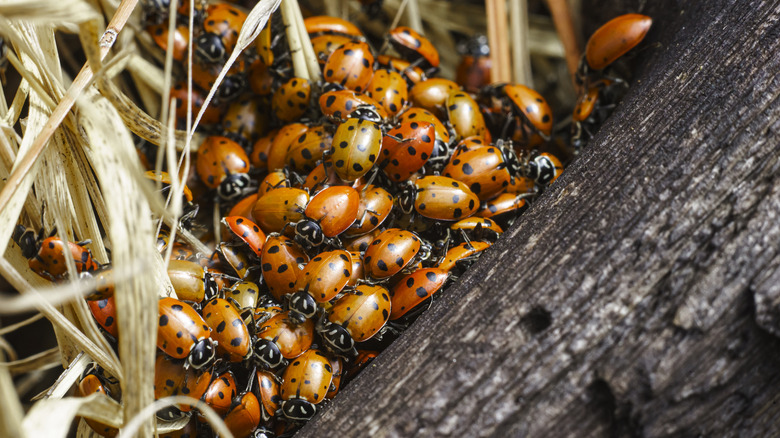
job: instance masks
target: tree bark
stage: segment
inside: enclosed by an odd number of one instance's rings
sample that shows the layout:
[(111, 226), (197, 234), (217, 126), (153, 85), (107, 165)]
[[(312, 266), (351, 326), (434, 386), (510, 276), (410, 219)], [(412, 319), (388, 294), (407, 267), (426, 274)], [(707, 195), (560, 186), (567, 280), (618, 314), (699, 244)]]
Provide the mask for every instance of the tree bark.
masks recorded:
[(661, 436), (768, 436), (780, 434), (780, 258), (780, 187), (775, 183), (780, 169), (780, 2), (739, 0), (638, 2), (617, 0), (590, 4), (618, 4), (625, 9), (597, 10), (599, 24), (620, 13), (640, 10), (655, 19), (648, 41), (661, 44), (640, 53), (629, 93), (583, 153), (504, 236), (413, 325), (299, 433), (301, 437), (340, 436), (530, 436), (534, 437)]

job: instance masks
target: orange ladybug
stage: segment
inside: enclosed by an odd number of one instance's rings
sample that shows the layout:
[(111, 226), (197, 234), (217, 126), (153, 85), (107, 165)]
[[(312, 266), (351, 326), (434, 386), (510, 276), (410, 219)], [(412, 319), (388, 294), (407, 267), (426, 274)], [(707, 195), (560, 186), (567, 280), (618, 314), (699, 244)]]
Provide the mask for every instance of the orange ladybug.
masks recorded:
[(329, 390), (333, 376), (333, 371), (329, 359), (320, 351), (316, 349), (310, 349), (294, 361), (285, 369), (282, 379), (281, 395), (282, 401), (281, 406), (282, 414), (289, 420), (296, 422), (305, 422), (312, 418), (316, 411), (316, 405), (322, 402)]
[(391, 309), (391, 301), (388, 290), (382, 286), (365, 284), (356, 286), (354, 292), (346, 294), (337, 300), (318, 323), (317, 330), (326, 346), (337, 354), (352, 357), (356, 356), (355, 342), (363, 342), (377, 335), (387, 322), (389, 318)]
[(463, 183), (451, 178), (442, 176), (426, 176), (413, 182), (409, 181), (398, 198), (399, 206), (404, 213), (415, 211), (422, 216), (433, 219), (446, 221), (457, 220), (471, 216), (480, 208), (479, 198)]
[(310, 200), (304, 212), (305, 218), (294, 224), (296, 242), (306, 249), (315, 248), (331, 240), (349, 228), (356, 221), (360, 202), (360, 196), (354, 188), (347, 186), (331, 186), (320, 191)]
[(287, 360), (295, 358), (299, 356), (309, 349), (313, 341), (314, 331), (314, 322), (306, 319), (302, 324), (294, 323), (290, 316), (289, 312), (283, 312), (275, 315), (260, 325), (256, 331), (256, 337), (253, 348), (255, 363), (262, 368), (277, 369), (287, 364)]
[(202, 311), (204, 321), (211, 329), (211, 337), (217, 344), (217, 353), (231, 362), (239, 362), (248, 359), (252, 356), (252, 347), (249, 332), (242, 318), (235, 307), (227, 300), (220, 298), (214, 298), (204, 305)]
[(215, 356), (215, 346), (213, 341), (210, 337), (211, 330), (201, 316), (189, 305), (174, 298), (167, 297), (158, 300), (159, 316), (157, 338), (157, 345), (163, 352), (176, 359), (188, 358), (186, 363), (196, 369), (202, 369), (213, 363)]
[(300, 321), (314, 317), (318, 308), (317, 303), (324, 303), (329, 301), (342, 291), (351, 278), (353, 263), (349, 252), (342, 250), (335, 250), (320, 253), (309, 261), (299, 275), (295, 286), (297, 290), (291, 297), (289, 302), (290, 316), (293, 320)]
[(201, 179), (209, 188), (216, 189), (220, 198), (230, 201), (240, 199), (248, 189), (251, 181), (248, 175), (250, 166), (247, 154), (239, 144), (225, 137), (219, 136), (210, 136), (199, 146), (196, 162), (196, 169)]

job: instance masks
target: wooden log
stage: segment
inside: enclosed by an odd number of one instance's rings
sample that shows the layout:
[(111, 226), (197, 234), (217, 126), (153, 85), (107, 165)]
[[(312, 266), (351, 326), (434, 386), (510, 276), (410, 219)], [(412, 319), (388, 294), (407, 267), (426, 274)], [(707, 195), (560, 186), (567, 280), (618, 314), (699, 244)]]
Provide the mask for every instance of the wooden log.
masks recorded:
[(628, 5), (600, 19), (630, 11), (647, 13), (656, 19), (647, 40), (661, 45), (642, 52), (629, 93), (584, 152), (506, 235), (396, 341), (299, 433), (301, 437), (319, 437), (324, 432), (341, 436), (579, 436), (776, 436), (780, 417), (780, 339), (780, 305), (780, 185), (775, 184), (780, 173), (780, 1), (718, 0), (698, 2), (657, 1), (584, 2)]

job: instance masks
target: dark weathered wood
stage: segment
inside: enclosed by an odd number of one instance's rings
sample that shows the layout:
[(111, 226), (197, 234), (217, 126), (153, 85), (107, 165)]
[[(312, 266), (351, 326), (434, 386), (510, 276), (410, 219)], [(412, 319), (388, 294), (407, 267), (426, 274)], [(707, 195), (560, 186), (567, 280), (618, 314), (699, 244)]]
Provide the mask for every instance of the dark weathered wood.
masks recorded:
[(636, 83), (589, 147), (515, 227), (395, 343), (301, 431), (300, 436), (600, 436), (768, 436), (780, 434), (780, 341), (769, 332), (779, 334), (780, 272), (780, 186), (775, 184), (780, 168), (780, 2), (739, 0), (643, 2), (656, 20), (648, 39), (662, 43), (638, 59)]

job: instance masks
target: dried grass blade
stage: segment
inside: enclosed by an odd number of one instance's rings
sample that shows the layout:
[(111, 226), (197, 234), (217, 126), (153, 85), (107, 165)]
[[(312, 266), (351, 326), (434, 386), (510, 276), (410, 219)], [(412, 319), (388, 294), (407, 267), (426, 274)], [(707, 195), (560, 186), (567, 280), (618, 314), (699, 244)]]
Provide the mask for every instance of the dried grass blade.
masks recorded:
[(22, 423), (27, 436), (33, 437), (62, 438), (67, 436), (71, 424), (76, 416), (83, 416), (96, 420), (113, 427), (120, 427), (122, 423), (121, 405), (105, 395), (96, 393), (86, 397), (78, 398), (48, 399), (37, 402), (27, 414)]

